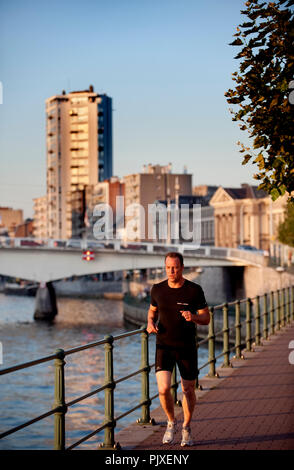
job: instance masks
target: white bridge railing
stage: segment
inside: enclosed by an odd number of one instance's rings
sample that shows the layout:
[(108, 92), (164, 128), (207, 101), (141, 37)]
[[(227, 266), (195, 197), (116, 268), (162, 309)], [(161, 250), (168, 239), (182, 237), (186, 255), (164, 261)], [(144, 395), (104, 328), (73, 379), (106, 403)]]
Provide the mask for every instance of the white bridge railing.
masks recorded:
[(78, 251), (90, 250), (95, 251), (103, 251), (108, 250), (125, 252), (125, 251), (143, 254), (144, 252), (152, 254), (166, 253), (170, 251), (177, 251), (186, 256), (242, 260), (255, 264), (262, 265), (267, 265), (269, 256), (267, 252), (262, 250), (250, 251), (239, 249), (223, 247), (207, 246), (202, 246), (186, 243), (180, 244), (152, 242), (145, 242), (125, 241), (117, 239), (104, 240), (74, 239), (65, 240), (55, 239), (21, 238), (16, 238), (0, 237), (0, 249), (6, 249), (15, 248), (24, 250), (29, 249), (43, 250)]

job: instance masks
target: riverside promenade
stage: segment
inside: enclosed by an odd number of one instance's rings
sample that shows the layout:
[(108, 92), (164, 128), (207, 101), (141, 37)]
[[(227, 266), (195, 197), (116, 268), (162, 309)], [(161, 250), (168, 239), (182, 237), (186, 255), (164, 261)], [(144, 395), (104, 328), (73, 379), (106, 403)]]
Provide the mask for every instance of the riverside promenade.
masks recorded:
[[(253, 350), (249, 352), (243, 351), (244, 359), (231, 359), (231, 367), (221, 367), (217, 368), (218, 378), (211, 378), (205, 377), (199, 380), (202, 390), (196, 390), (197, 402), (191, 426), (195, 443), (194, 447), (184, 448), (180, 447), (182, 416), (182, 411), (181, 407), (176, 406), (176, 414), (179, 424), (173, 445), (162, 445), (162, 438), (166, 424), (166, 419), (160, 407), (151, 411), (151, 416), (156, 422), (155, 426), (133, 424), (116, 435), (116, 440), (121, 446), (123, 450), (157, 450), (161, 451), (188, 450), (294, 450), (294, 364), (290, 364), (289, 354), (294, 350), (289, 349), (289, 343), (294, 340), (294, 321), (262, 342), (261, 346), (253, 346)], [(181, 399), (180, 391), (177, 398)]]

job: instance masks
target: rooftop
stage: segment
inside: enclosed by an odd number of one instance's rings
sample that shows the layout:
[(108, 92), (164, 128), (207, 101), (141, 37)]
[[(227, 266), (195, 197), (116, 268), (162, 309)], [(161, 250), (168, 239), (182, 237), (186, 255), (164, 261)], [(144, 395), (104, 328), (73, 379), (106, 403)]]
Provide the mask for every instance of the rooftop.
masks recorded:
[(241, 188), (224, 188), (225, 191), (234, 199), (247, 199), (251, 198), (256, 199), (267, 197), (269, 195), (263, 190), (258, 190), (258, 186), (252, 186), (248, 184), (243, 184), (242, 183)]

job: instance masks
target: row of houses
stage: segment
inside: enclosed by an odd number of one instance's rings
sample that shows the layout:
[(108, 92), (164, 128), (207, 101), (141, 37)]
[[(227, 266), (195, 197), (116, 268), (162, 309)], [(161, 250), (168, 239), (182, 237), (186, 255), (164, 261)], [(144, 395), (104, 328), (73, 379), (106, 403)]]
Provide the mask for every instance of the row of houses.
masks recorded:
[[(142, 172), (128, 175), (122, 178), (112, 177), (102, 182), (87, 186), (71, 194), (70, 213), (72, 231), (69, 238), (96, 238), (93, 228), (103, 213), (98, 211), (102, 204), (111, 208), (112, 214), (113, 229), (111, 236), (137, 241), (164, 240), (160, 234), (160, 218), (158, 213), (156, 220), (151, 220), (148, 208), (155, 205), (166, 207), (169, 220), (167, 239), (171, 241), (192, 241), (184, 239), (181, 228), (177, 237), (170, 237), (173, 230), (171, 208), (179, 210), (178, 220), (181, 220), (181, 211), (188, 210), (189, 229), (192, 233), (196, 207), (197, 225), (201, 224), (201, 244), (229, 247), (237, 247), (241, 245), (250, 245), (260, 249), (267, 250), (272, 242), (277, 239), (278, 226), (284, 219), (287, 196), (281, 197), (275, 202), (263, 191), (252, 185), (244, 184), (237, 188), (204, 185), (192, 187), (192, 175), (185, 171), (181, 174), (172, 172), (171, 164), (164, 166), (150, 164), (143, 167)], [(34, 199), (34, 236), (41, 238), (49, 238), (47, 220), (48, 208), (46, 197)], [(132, 236), (131, 239), (125, 230), (131, 220)], [(104, 238), (109, 238), (106, 232)]]
[(0, 236), (9, 237), (20, 237), (18, 238), (26, 237), (30, 237), (34, 236), (34, 224), (32, 219), (30, 218), (24, 220), (23, 213), (22, 209), (14, 209), (10, 207), (0, 207)]

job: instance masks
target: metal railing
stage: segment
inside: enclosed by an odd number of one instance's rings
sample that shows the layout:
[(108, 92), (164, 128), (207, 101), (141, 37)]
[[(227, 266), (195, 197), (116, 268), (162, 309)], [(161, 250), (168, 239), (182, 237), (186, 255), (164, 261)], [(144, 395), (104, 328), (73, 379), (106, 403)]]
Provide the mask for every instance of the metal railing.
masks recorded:
[[(149, 336), (146, 329), (143, 325), (141, 328), (115, 336), (108, 335), (102, 340), (91, 343), (67, 350), (57, 349), (54, 354), (35, 360), (0, 370), (0, 375), (5, 375), (22, 369), (26, 369), (45, 362), (55, 360), (55, 384), (54, 389), (55, 397), (52, 409), (18, 426), (12, 428), (0, 434), (1, 439), (50, 416), (54, 414), (54, 449), (59, 450), (71, 450), (100, 432), (104, 429), (104, 441), (100, 447), (104, 449), (111, 449), (120, 448), (120, 444), (115, 442), (115, 428), (117, 422), (136, 410), (141, 409), (141, 418), (137, 420), (137, 424), (155, 424), (150, 415), (150, 408), (153, 400), (157, 398), (159, 394), (150, 397), (149, 384), (149, 374), (155, 364), (149, 364)], [(273, 335), (282, 328), (294, 321), (294, 286), (292, 286), (259, 296), (230, 302), (210, 308), (211, 320), (209, 324), (207, 338), (197, 342), (196, 334), (196, 352), (203, 344), (208, 343), (208, 361), (198, 368), (198, 355), (197, 362), (198, 376), (196, 382), (196, 387), (201, 388), (199, 384), (199, 372), (206, 367), (209, 367), (208, 377), (217, 377), (216, 368), (216, 361), (223, 356), (223, 367), (231, 367), (230, 356), (234, 350), (236, 358), (243, 358), (242, 351), (245, 347), (247, 351), (252, 351), (253, 342), (258, 346), (271, 335)], [(88, 393), (66, 403), (65, 390), (65, 357), (87, 349), (98, 347), (104, 345), (105, 353), (104, 384)], [(69, 407), (103, 391), (104, 391), (105, 409), (104, 421), (101, 426), (66, 448), (65, 419)], [(129, 337), (141, 334), (141, 368), (125, 376), (115, 380), (113, 375), (114, 343), (120, 339)], [(137, 405), (118, 416), (114, 417), (114, 392), (116, 385), (133, 377), (141, 373), (141, 399)], [(177, 397), (178, 384), (175, 367), (172, 376), (172, 392), (174, 403), (181, 404)], [(223, 328), (215, 333), (214, 322), (215, 314), (219, 311), (223, 314)], [(216, 338), (222, 334), (223, 353), (215, 356)], [(234, 309), (234, 326), (229, 326), (229, 309)], [(242, 327), (245, 328), (245, 338), (242, 334)], [(232, 341), (231, 334), (234, 329), (234, 340)], [(252, 324), (256, 325), (252, 333)]]
[[(208, 361), (199, 368), (199, 370), (209, 366), (208, 376), (212, 377), (217, 375), (215, 366), (216, 362), (220, 357), (224, 357), (223, 367), (231, 367), (230, 355), (234, 350), (236, 359), (242, 359), (242, 347), (248, 351), (252, 351), (253, 341), (257, 347), (262, 344), (262, 339), (266, 340), (277, 331), (289, 324), (294, 320), (294, 285), (254, 297), (230, 302), (210, 308), (210, 320), (208, 337), (197, 343), (197, 347), (199, 347), (208, 341)], [(214, 324), (214, 318), (217, 310), (221, 310), (223, 315), (223, 329), (215, 333)], [(223, 352), (215, 357), (215, 340), (218, 335), (222, 335)], [(229, 307), (234, 308), (234, 314), (235, 324), (229, 328)], [(245, 318), (241, 322), (241, 306), (245, 312)], [(245, 328), (245, 334), (242, 341), (241, 327)], [(234, 340), (231, 340), (230, 335), (234, 331)], [(254, 323), (254, 331), (253, 331), (252, 323)]]

